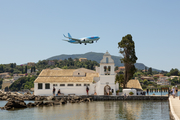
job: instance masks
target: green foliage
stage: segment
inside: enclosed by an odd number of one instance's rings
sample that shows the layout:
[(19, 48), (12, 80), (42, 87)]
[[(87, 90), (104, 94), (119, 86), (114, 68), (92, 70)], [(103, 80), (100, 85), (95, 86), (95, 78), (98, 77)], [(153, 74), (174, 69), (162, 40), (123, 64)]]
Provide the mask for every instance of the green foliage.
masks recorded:
[(32, 66), (31, 69), (31, 73), (36, 71), (36, 70), (35, 66)]
[(2, 87), (3, 79), (0, 79), (0, 90)]
[(133, 95), (134, 93), (133, 92), (129, 92), (129, 95)]
[(27, 66), (25, 66), (25, 73), (27, 73)]
[(122, 38), (121, 42), (118, 43), (118, 48), (120, 48), (120, 51), (119, 52), (124, 56), (121, 60), (120, 58), (122, 64), (123, 62), (125, 67), (124, 82), (123, 87), (126, 88), (127, 82), (132, 78), (134, 73), (135, 73), (136, 70), (134, 64), (135, 64), (137, 59), (138, 59), (135, 54), (135, 47), (133, 39), (132, 41), (132, 36), (130, 34), (126, 35), (126, 36)]
[(0, 73), (4, 72), (4, 68), (3, 65), (0, 65)]
[(148, 81), (145, 79), (143, 82), (144, 85), (148, 85)]
[(153, 77), (156, 82), (158, 79), (158, 77)]
[(64, 69), (74, 69), (81, 68), (85, 68), (93, 70), (95, 70), (95, 66), (100, 66), (98, 65), (100, 64), (95, 61), (88, 60), (83, 62), (78, 61), (80, 60), (75, 60), (75, 61), (71, 58), (67, 58), (69, 59), (61, 60), (62, 61), (52, 60), (56, 63), (55, 64), (54, 66), (48, 66), (47, 63), (48, 65), (48, 60), (39, 61), (36, 65), (36, 68), (41, 71), (42, 69), (49, 68), (53, 68), (58, 67)]
[(0, 67), (0, 73), (7, 72), (14, 73), (12, 74), (17, 73), (22, 73), (22, 67), (21, 66), (17, 66), (16, 63), (11, 63), (9, 64), (1, 64)]
[(148, 87), (146, 85), (142, 85), (142, 89), (146, 89)]
[(68, 58), (68, 60), (66, 59), (61, 61), (53, 60), (55, 63), (55, 65), (53, 66), (48, 65), (48, 61), (50, 60), (44, 60), (40, 61), (33, 66), (34, 67), (24, 66), (16, 65), (16, 63), (13, 63), (0, 65), (0, 73), (7, 72), (9, 72), (13, 74), (17, 73), (15, 74), (27, 73), (27, 69), (31, 69), (31, 72), (35, 72), (36, 71), (36, 67), (39, 71), (43, 71), (41, 70), (48, 68), (54, 69), (52, 68), (58, 67), (64, 69), (74, 69), (81, 68), (81, 67), (93, 70), (95, 70), (95, 66), (100, 66), (98, 65), (100, 64), (95, 61), (88, 60), (83, 62), (78, 61), (80, 60), (75, 61), (71, 58)]
[(118, 70), (118, 66), (116, 66), (115, 69), (115, 71)]
[(116, 74), (115, 83), (119, 83), (119, 89), (121, 85), (122, 83), (123, 85), (124, 79), (124, 75), (120, 74)]
[(148, 70), (148, 74), (152, 75), (152, 69), (151, 66)]
[(179, 70), (175, 68), (174, 70), (173, 67), (170, 71), (170, 75), (178, 76)]
[(17, 80), (13, 83), (11, 85), (9, 88), (11, 91), (18, 91), (24, 89), (30, 89), (34, 87), (34, 80), (38, 77), (36, 76), (28, 77), (30, 76), (26, 77), (22, 77)]
[(170, 84), (173, 85), (173, 86), (179, 84), (180, 84), (180, 78), (176, 77), (172, 78), (174, 79), (170, 79), (168, 80), (172, 83)]
[[(26, 66), (17, 65), (14, 63), (0, 65), (0, 72), (10, 72), (11, 75), (16, 73), (19, 74), (23, 73), (27, 73), (27, 69), (31, 69), (31, 72), (35, 72), (37, 67), (38, 70), (37, 75), (39, 75), (42, 70), (47, 68), (51, 68), (52, 69), (56, 67), (58, 67), (64, 69), (74, 69), (81, 68), (81, 67), (93, 70), (95, 69), (95, 66), (100, 66), (98, 65), (100, 64), (95, 61), (88, 60), (83, 62), (78, 61), (74, 61), (72, 58), (68, 58), (68, 60), (66, 59), (61, 61), (53, 60), (55, 63), (55, 65), (53, 66), (49, 66), (48, 64), (48, 60), (39, 61), (39, 62), (35, 64), (36, 65), (32, 67)], [(14, 82), (9, 88), (13, 91), (17, 91), (23, 89), (29, 89), (33, 87), (34, 87), (34, 81), (36, 77), (22, 77)], [(1, 88), (1, 83), (0, 86)]]
[(169, 71), (171, 72), (164, 72), (163, 70), (163, 73), (164, 75), (169, 77), (170, 76), (180, 76), (180, 72), (177, 68), (173, 69), (173, 68)]

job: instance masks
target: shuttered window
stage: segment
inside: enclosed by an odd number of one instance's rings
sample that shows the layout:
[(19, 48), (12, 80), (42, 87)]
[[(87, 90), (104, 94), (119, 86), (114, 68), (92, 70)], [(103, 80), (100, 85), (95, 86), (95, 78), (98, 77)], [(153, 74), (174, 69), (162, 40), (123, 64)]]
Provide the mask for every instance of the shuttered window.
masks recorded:
[(43, 87), (42, 83), (38, 83), (38, 89), (42, 89)]
[(45, 83), (45, 89), (50, 89), (50, 84), (49, 83)]
[(65, 84), (60, 84), (60, 86), (65, 86)]
[(75, 86), (73, 84), (69, 84), (66, 86)]

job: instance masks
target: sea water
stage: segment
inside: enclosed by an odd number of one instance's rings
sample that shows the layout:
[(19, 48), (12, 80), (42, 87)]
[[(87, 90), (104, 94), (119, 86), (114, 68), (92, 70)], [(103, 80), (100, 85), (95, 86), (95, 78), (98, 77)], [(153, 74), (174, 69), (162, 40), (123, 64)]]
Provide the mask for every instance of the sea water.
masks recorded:
[[(169, 106), (168, 101), (152, 101), (146, 100), (134, 101), (130, 100), (132, 101), (96, 101), (88, 103), (68, 103), (64, 105), (36, 107), (22, 109), (10, 110), (0, 110), (0, 119), (3, 120), (170, 120), (169, 113)], [(8, 101), (0, 101), (0, 107), (3, 107), (7, 102)], [(28, 103), (29, 101), (25, 102)]]

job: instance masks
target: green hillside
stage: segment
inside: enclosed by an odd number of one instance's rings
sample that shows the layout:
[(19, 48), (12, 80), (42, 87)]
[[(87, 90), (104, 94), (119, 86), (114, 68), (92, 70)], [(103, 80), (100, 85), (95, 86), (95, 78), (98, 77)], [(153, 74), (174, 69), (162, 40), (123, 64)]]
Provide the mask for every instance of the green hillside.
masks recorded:
[[(71, 57), (72, 59), (77, 58), (87, 58), (89, 60), (93, 60), (99, 63), (100, 63), (100, 60), (102, 60), (104, 53), (88, 52), (89, 53), (82, 54), (78, 54), (66, 55), (64, 54), (51, 57), (46, 60), (58, 60), (63, 59), (61, 60), (67, 59)], [(121, 57), (119, 56), (112, 56), (114, 55), (111, 56), (115, 63), (115, 66), (124, 66), (123, 63), (120, 62)], [(135, 67), (138, 69), (145, 69), (145, 65), (142, 63), (135, 63)], [(154, 69), (152, 70), (158, 71), (160, 70)]]

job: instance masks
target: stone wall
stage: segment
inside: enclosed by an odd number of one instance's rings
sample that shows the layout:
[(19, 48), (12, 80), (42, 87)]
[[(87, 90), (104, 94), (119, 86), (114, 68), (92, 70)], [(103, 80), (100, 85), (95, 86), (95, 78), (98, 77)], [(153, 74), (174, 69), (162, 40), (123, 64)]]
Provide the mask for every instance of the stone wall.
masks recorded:
[[(168, 96), (126, 96), (128, 97), (120, 96), (112, 96), (98, 95), (93, 95), (85, 96), (87, 95), (83, 95), (78, 97), (86, 98), (89, 97), (93, 97), (91, 98), (95, 101), (103, 101), (118, 100), (168, 100)], [(59, 98), (64, 97), (62, 96), (56, 96)], [(66, 97), (68, 96), (63, 96)]]

